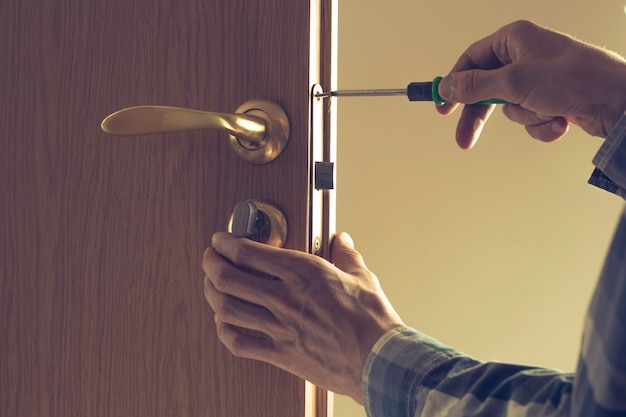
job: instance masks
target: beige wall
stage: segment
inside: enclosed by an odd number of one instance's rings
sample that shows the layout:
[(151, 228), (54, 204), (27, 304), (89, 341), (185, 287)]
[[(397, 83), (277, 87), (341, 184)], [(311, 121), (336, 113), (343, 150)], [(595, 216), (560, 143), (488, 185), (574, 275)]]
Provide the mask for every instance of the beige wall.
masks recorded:
[[(338, 112), (338, 229), (350, 232), (370, 268), (378, 275), (390, 300), (406, 323), (480, 359), (519, 362), (571, 371), (575, 367), (582, 319), (622, 203), (620, 199), (585, 184), (592, 169), (591, 160), (601, 141), (573, 127), (565, 139), (552, 145), (530, 140), (522, 127), (511, 123), (497, 109), (476, 147), (470, 152), (458, 150), (453, 139), (457, 116), (440, 117), (429, 103), (410, 103), (403, 98), (335, 98)], [(626, 55), (626, 0), (539, 0), (407, 1), (339, 0), (339, 88), (392, 88), (446, 74), (467, 44), (516, 19), (531, 19)], [(336, 417), (364, 416), (364, 411), (347, 397), (335, 396)]]

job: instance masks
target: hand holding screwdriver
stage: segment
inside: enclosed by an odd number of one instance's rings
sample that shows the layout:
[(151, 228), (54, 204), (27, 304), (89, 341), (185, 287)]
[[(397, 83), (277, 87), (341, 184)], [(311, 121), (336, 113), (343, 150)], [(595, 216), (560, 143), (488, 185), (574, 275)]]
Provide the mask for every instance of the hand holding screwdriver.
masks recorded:
[[(606, 137), (626, 109), (626, 73), (623, 58), (615, 54), (579, 41), (567, 35), (549, 30), (527, 21), (519, 21), (506, 26), (472, 45), (464, 52), (450, 72), (439, 84), (438, 93), (445, 99), (454, 103), (473, 103), (488, 97), (499, 97), (517, 105), (503, 105), (503, 113), (511, 120), (524, 125), (531, 136), (545, 142), (555, 141), (565, 135), (569, 123), (576, 124), (591, 135)], [(464, 149), (470, 149), (475, 143), (494, 106), (469, 106), (465, 105), (459, 121), (456, 134), (457, 144)], [(436, 109), (443, 114), (451, 114), (459, 104), (446, 104)]]

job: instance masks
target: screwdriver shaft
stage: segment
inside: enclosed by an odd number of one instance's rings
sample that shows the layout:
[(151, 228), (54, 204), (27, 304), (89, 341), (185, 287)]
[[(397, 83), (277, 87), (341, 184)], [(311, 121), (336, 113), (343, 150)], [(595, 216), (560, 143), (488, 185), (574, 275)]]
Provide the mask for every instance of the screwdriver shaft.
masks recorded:
[(316, 97), (334, 97), (365, 96), (396, 96), (407, 95), (407, 91), (406, 87), (401, 89), (379, 89), (357, 90), (337, 90), (321, 93), (316, 94)]

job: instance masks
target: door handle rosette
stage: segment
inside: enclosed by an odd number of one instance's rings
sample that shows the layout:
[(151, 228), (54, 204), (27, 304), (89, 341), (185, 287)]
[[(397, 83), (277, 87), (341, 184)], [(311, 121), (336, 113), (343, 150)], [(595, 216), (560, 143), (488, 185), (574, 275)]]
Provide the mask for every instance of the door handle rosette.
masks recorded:
[(270, 162), (280, 155), (287, 144), (290, 131), (288, 118), (284, 110), (276, 103), (270, 100), (254, 99), (246, 102), (237, 109), (235, 113), (218, 113), (177, 107), (161, 106), (140, 106), (126, 108), (111, 114), (102, 121), (101, 128), (105, 133), (118, 136), (131, 136), (191, 130), (208, 129), (219, 130), (229, 134), (231, 146), (239, 156), (248, 162), (255, 164), (262, 164)]

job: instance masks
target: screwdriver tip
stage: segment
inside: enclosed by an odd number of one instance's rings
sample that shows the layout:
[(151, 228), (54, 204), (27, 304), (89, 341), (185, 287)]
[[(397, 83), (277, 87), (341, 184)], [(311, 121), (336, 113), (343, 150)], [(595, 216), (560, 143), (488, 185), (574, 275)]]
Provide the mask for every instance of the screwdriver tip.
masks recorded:
[(319, 98), (324, 98), (331, 97), (335, 95), (334, 93), (335, 93), (334, 91), (330, 91), (328, 92), (323, 92), (319, 93), (319, 92), (314, 94), (314, 97)]

